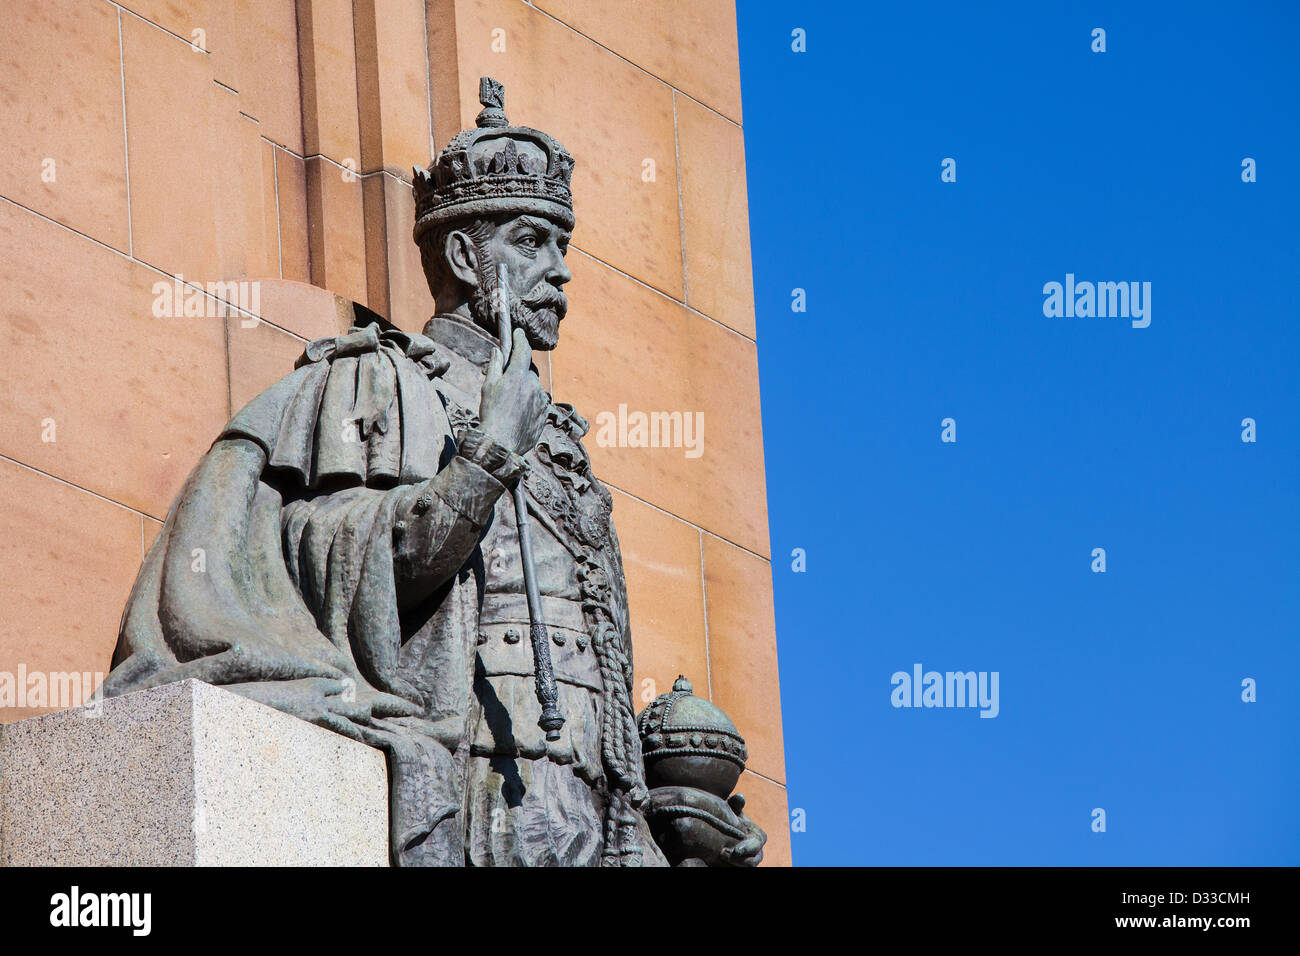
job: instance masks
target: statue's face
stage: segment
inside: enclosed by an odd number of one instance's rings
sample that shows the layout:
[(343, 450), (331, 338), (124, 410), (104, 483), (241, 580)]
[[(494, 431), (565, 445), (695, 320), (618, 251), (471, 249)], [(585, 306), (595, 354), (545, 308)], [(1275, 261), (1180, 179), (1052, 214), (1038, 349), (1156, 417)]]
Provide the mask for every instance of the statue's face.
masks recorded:
[(567, 310), (567, 300), (561, 288), (573, 277), (565, 262), (570, 237), (569, 232), (541, 215), (526, 214), (498, 223), (487, 238), (479, 244), (478, 284), (471, 301), (471, 309), (477, 323), (495, 334), (498, 325), (495, 316), (498, 264), (506, 263), (509, 279), (509, 299), (512, 325), (525, 331), (534, 350), (553, 350), (558, 342), (558, 327)]

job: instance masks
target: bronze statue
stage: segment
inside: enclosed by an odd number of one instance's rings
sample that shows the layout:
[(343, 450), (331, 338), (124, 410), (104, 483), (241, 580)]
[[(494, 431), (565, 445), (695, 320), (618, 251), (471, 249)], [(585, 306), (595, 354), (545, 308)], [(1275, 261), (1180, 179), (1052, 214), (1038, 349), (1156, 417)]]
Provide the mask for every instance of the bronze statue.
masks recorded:
[[(119, 694), (189, 677), (215, 683), (386, 751), (391, 771), (391, 858), (398, 865), (666, 865), (645, 815), (651, 806), (632, 696), (631, 643), (624, 576), (608, 493), (591, 472), (581, 440), (588, 422), (542, 391), (531, 352), (555, 348), (567, 306), (565, 254), (574, 223), (570, 186), (573, 158), (545, 132), (507, 125), (501, 85), (484, 77), (476, 129), (459, 132), (428, 171), (415, 170), (415, 235), (437, 312), (418, 336), (377, 321), (308, 345), (295, 369), (236, 414), (188, 479), (145, 560), (125, 612), (105, 694)], [(698, 848), (674, 828), (671, 862), (753, 865), (761, 859), (762, 833), (725, 794), (698, 803), (727, 817)], [(676, 807), (690, 779), (672, 779)], [(700, 795), (718, 787), (702, 776)]]

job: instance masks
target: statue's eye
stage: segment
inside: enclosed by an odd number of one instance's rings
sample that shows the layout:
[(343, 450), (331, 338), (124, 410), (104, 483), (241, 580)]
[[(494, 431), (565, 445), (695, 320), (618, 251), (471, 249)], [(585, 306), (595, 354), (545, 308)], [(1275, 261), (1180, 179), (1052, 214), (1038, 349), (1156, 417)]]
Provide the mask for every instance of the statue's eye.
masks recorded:
[(536, 236), (532, 234), (526, 234), (517, 239), (517, 244), (528, 249), (536, 249), (538, 246), (538, 240)]

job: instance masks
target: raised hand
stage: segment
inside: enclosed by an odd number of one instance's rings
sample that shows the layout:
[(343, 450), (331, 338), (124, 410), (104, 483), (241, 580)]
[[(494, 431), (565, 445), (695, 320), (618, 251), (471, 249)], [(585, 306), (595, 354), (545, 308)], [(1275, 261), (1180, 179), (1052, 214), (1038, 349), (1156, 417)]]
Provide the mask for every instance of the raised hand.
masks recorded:
[(499, 349), (494, 348), (481, 394), (480, 407), (480, 428), (495, 442), (519, 455), (526, 455), (536, 447), (546, 422), (549, 400), (531, 366), (531, 348), (523, 330), (515, 328), (510, 361), (503, 369), (503, 357)]

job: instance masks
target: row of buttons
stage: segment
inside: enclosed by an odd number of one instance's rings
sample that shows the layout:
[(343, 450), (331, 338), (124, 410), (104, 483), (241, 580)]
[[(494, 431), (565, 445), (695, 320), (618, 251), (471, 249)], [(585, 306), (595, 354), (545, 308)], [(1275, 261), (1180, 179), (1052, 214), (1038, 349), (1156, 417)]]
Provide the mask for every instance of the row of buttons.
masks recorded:
[[(522, 638), (521, 632), (513, 627), (505, 631), (504, 636), (505, 643), (513, 645), (519, 643)], [(560, 631), (552, 630), (550, 634), (552, 641), (558, 646), (564, 646), (567, 641), (566, 635)], [(584, 651), (589, 645), (589, 638), (584, 634), (580, 634), (576, 639), (575, 643), (579, 652)], [(480, 633), (477, 640), (478, 645), (486, 644), (489, 638), (487, 634)]]

